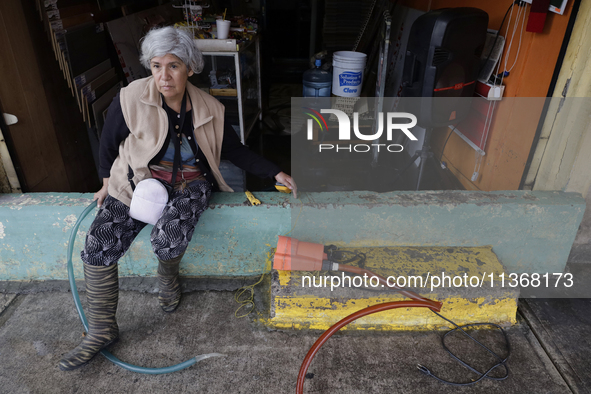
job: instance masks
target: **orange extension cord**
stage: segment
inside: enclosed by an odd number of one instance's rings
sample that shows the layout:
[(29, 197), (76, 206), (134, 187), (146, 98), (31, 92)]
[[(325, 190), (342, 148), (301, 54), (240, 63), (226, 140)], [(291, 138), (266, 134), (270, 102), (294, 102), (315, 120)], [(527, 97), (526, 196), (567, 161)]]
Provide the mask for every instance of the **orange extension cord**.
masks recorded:
[[(308, 369), (314, 357), (324, 343), (335, 333), (350, 323), (360, 318), (371, 314), (393, 309), (407, 307), (417, 307), (428, 308), (436, 312), (440, 311), (442, 303), (423, 297), (412, 291), (397, 287), (394, 287), (395, 290), (412, 299), (412, 301), (397, 301), (384, 303), (372, 306), (355, 312), (344, 318), (332, 326), (321, 335), (309, 350), (303, 361), (299, 371), (296, 389), (296, 394), (303, 394), (305, 378)], [(382, 284), (387, 285), (386, 279), (366, 269), (352, 266), (339, 264), (339, 271), (344, 271), (359, 275), (366, 274), (371, 277), (377, 277)]]
[(397, 301), (379, 304), (361, 310), (349, 315), (332, 326), (320, 336), (308, 352), (303, 361), (298, 375), (296, 391), (297, 394), (303, 394), (304, 384), (305, 378), (308, 368), (314, 357), (321, 347), (332, 335), (351, 322), (364, 316), (392, 309), (406, 307), (419, 307), (428, 308), (440, 312), (439, 308), (433, 306), (432, 302), (421, 301), (416, 301)]

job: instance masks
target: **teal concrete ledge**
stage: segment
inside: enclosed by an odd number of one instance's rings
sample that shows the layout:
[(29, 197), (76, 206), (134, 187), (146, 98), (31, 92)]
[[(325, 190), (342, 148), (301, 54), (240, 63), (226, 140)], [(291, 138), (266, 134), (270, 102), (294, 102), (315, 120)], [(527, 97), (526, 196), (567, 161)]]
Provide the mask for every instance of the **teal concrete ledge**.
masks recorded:
[[(277, 242), (277, 235), (287, 233), (290, 229), (290, 216), (289, 201), (291, 197), (284, 193), (256, 193), (262, 204), (255, 207), (249, 205), (244, 193), (214, 193), (208, 210), (202, 215), (181, 265), (181, 276), (198, 276), (240, 277), (257, 275), (270, 269), (266, 264), (268, 254)], [(71, 230), (84, 209), (92, 202), (92, 194), (56, 193), (34, 193), (30, 194), (0, 194), (0, 280), (30, 280), (67, 279), (66, 260), (67, 246)], [(119, 261), (119, 276), (156, 276), (157, 261), (152, 251), (150, 240), (150, 232), (153, 226), (147, 225), (138, 236), (125, 256)], [(74, 259), (75, 275), (78, 279), (83, 277), (80, 255), (88, 228), (94, 219), (96, 210), (86, 217), (78, 231), (74, 248)]]
[[(505, 191), (483, 192), (461, 191), (422, 191), (418, 192), (392, 192), (388, 193), (354, 192), (310, 193), (303, 196), (304, 207), (292, 236), (302, 241), (353, 247), (372, 246), (481, 246), (492, 245), (494, 251), (509, 273), (530, 273), (563, 272), (567, 259), (585, 210), (585, 201), (580, 194), (555, 191)], [(298, 214), (294, 210), (293, 219)]]
[[(559, 192), (528, 192), (524, 191), (480, 192), (453, 191), (427, 192), (363, 192), (302, 193), (301, 203), (288, 195), (277, 193), (254, 193), (263, 203), (255, 207), (249, 206), (244, 193), (216, 193), (198, 225), (181, 266), (181, 274), (187, 276), (239, 277), (257, 275), (270, 269), (267, 262), (269, 252), (276, 244), (278, 235), (288, 233), (297, 217), (297, 224), (291, 235), (303, 241), (352, 246), (474, 246), (493, 245), (493, 250), (509, 272), (562, 272), (585, 209), (585, 201), (579, 194)], [(34, 193), (30, 194), (0, 194), (0, 280), (31, 280), (66, 279), (66, 250), (71, 229), (84, 209), (92, 201), (92, 194), (56, 193)], [(146, 226), (120, 263), (120, 276), (155, 276), (157, 262), (152, 252), (149, 237), (152, 226)], [(94, 217), (94, 213), (86, 218), (79, 230), (74, 248), (75, 277), (83, 277), (79, 255), (87, 230)]]

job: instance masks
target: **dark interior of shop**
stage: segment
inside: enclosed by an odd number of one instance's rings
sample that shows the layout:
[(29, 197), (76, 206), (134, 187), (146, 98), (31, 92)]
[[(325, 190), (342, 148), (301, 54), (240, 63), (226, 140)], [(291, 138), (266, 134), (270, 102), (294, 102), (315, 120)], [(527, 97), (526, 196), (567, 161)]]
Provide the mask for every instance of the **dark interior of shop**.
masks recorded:
[[(480, 84), (486, 88), (504, 88), (504, 97), (545, 97), (553, 90), (566, 41), (571, 31), (577, 4), (561, 14), (549, 13), (544, 32), (535, 39), (526, 37), (523, 45), (528, 51), (520, 51), (527, 4), (519, 1), (500, 4), (483, 1), (442, 0), (370, 1), (304, 0), (274, 1), (267, 0), (165, 1), (101, 0), (97, 1), (71, 0), (49, 1), (25, 0), (13, 24), (24, 23), (29, 51), (21, 54), (27, 64), (38, 73), (47, 107), (44, 120), (52, 124), (39, 142), (46, 141), (45, 165), (59, 168), (58, 175), (35, 176), (29, 166), (31, 153), (21, 153), (24, 140), (8, 131), (5, 135), (23, 191), (93, 191), (100, 185), (96, 171), (98, 147), (105, 107), (117, 90), (136, 78), (147, 76), (147, 71), (137, 66), (137, 41), (153, 26), (172, 25), (191, 30), (199, 41), (216, 41), (215, 17), (233, 21), (229, 39), (236, 41), (238, 50), (226, 56), (204, 49), (206, 66), (204, 72), (189, 79), (197, 86), (208, 91), (226, 106), (226, 120), (231, 122), (247, 146), (291, 172), (291, 99), (302, 96), (304, 73), (314, 67), (314, 60), (320, 59), (321, 68), (330, 71), (335, 52), (352, 51), (367, 54), (360, 97), (393, 97), (403, 95), (404, 86), (409, 73), (404, 51), (412, 24), (419, 16), (447, 9), (479, 8), (487, 18), (480, 27), (488, 30), (486, 51), (481, 44), (475, 50), (481, 62), (490, 64), (492, 76)], [(539, 127), (539, 116), (532, 115), (527, 129), (516, 133), (498, 119), (512, 119), (503, 112), (503, 101), (498, 101), (497, 114), (486, 117), (480, 143), (471, 143), (469, 133), (438, 124), (429, 129), (429, 144), (420, 137), (418, 142), (402, 138), (398, 140), (403, 150), (400, 154), (380, 155), (377, 163), (364, 155), (351, 156), (353, 164), (349, 177), (375, 179), (365, 188), (376, 191), (409, 190), (489, 190), (518, 189), (529, 166)], [(226, 171), (239, 190), (274, 190), (274, 180), (245, 175), (230, 166)], [(351, 190), (351, 185), (340, 176), (327, 176), (320, 191)], [(466, 80), (447, 82), (475, 97), (479, 88)], [(507, 56), (515, 71), (503, 71), (501, 63)], [(105, 68), (83, 80), (85, 74), (104, 63)], [(490, 109), (500, 98), (489, 98), (485, 105)], [(419, 160), (422, 145), (428, 145), (428, 152)], [(513, 138), (510, 156), (506, 159), (508, 141)], [(536, 71), (524, 72), (533, 63), (537, 64)], [(428, 45), (429, 37), (425, 36), (418, 45)], [(385, 83), (380, 83), (380, 72), (384, 73)], [(496, 46), (500, 41), (505, 43), (505, 49)], [(460, 39), (460, 47), (466, 47), (465, 40)], [(332, 97), (338, 98), (333, 86)]]

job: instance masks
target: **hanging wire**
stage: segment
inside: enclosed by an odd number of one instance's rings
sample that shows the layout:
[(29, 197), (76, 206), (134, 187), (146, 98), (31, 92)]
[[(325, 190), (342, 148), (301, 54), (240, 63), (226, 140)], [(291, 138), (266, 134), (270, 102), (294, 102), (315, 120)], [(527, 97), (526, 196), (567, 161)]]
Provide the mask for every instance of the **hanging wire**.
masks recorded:
[[(261, 283), (263, 281), (265, 274), (262, 274), (258, 281), (254, 284), (241, 287), (234, 295), (235, 300), (240, 306), (236, 309), (235, 313), (235, 317), (240, 318), (248, 316), (254, 309), (254, 287)], [(238, 314), (241, 309), (248, 306), (252, 307), (248, 311), (241, 315)], [(246, 299), (241, 297), (248, 291)]]
[[(508, 48), (506, 54), (504, 61), (504, 71), (511, 71), (514, 67), (517, 61), (520, 51), (525, 24), (526, 14), (526, 7), (524, 4), (523, 6), (519, 5), (516, 19), (513, 25), (513, 30)], [(509, 59), (513, 42), (520, 22), (521, 22), (521, 26), (520, 30), (519, 41), (517, 52), (512, 66), (508, 70), (507, 66)]]
[[(527, 5), (522, 1), (514, 1), (508, 10), (509, 16), (505, 32), (505, 37), (508, 37), (511, 26), (515, 5), (518, 5), (518, 10), (514, 21), (513, 22), (513, 29), (511, 39), (505, 53), (504, 59), (500, 58), (497, 64), (495, 75), (501, 75), (500, 83), (497, 86), (497, 79), (493, 77), (493, 87), (502, 86), (506, 72), (500, 73), (501, 64), (504, 62), (505, 70), (508, 63), (508, 59), (514, 38), (520, 20), (521, 18), (521, 30), (518, 49), (514, 62), (509, 71), (512, 70), (516, 63), (520, 50)], [(480, 145), (482, 150), (487, 141), (496, 107), (496, 101), (489, 102), (483, 133), (481, 136)], [(476, 151), (474, 173), (480, 173), (482, 162), (482, 155)], [(506, 12), (503, 22), (508, 14)], [(502, 28), (502, 23), (499, 30), (499, 32)]]
[[(518, 4), (518, 10), (513, 25), (513, 29), (510, 42), (505, 53), (504, 62), (504, 67), (505, 71), (510, 71), (512, 70), (516, 63), (520, 52), (523, 32), (525, 25), (527, 7), (527, 3), (520, 1)], [(492, 122), (493, 117), (496, 106), (496, 101), (492, 101), (492, 106), (490, 102), (485, 125), (485, 131), (481, 137), (481, 146), (484, 147), (483, 142), (486, 143)], [(521, 19), (521, 26), (518, 49), (512, 67), (508, 70), (507, 69), (508, 60), (513, 42), (513, 41)], [(479, 173), (482, 165), (482, 155), (477, 153), (474, 170), (475, 173)], [(499, 72), (502, 61), (498, 61), (496, 73), (501, 75), (500, 84), (497, 86), (502, 86), (506, 72)], [(514, 2), (511, 7), (511, 11), (505, 34), (508, 36), (511, 24), (513, 9), (517, 2)], [(493, 87), (496, 87), (496, 77), (493, 81)]]
[[(254, 288), (263, 281), (266, 274), (266, 272), (260, 275), (260, 277), (257, 282), (253, 284), (244, 286), (238, 289), (234, 297), (235, 301), (240, 305), (236, 310), (234, 314), (236, 318), (242, 318), (247, 316), (254, 311)], [(271, 248), (273, 249), (267, 253), (266, 266), (272, 266), (272, 262), (275, 252), (275, 248)], [(285, 236), (289, 235), (293, 230), (297, 224), (303, 207), (303, 203), (300, 199), (296, 199), (301, 203), (299, 212), (297, 217), (291, 230), (283, 235)], [(251, 307), (248, 311), (243, 314), (239, 315), (240, 310), (247, 307)]]

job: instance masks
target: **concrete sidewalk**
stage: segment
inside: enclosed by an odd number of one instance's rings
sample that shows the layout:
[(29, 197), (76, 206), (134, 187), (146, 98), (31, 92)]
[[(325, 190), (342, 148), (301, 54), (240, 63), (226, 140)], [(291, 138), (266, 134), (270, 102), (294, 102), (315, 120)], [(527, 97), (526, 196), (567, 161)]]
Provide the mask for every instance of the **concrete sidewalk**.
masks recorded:
[[(183, 371), (166, 375), (142, 375), (126, 371), (112, 364), (100, 354), (86, 366), (72, 372), (61, 372), (57, 366), (60, 357), (79, 343), (82, 327), (75, 310), (71, 294), (62, 290), (39, 286), (39, 293), (30, 287), (25, 294), (0, 293), (0, 389), (1, 393), (140, 393), (180, 392), (185, 393), (294, 393), (299, 368), (304, 357), (321, 333), (269, 331), (246, 318), (238, 319), (234, 315), (237, 305), (232, 291), (195, 291), (184, 293), (181, 305), (174, 314), (166, 314), (159, 309), (156, 294), (138, 291), (121, 291), (117, 317), (121, 332), (121, 340), (109, 348), (113, 354), (126, 362), (148, 367), (161, 367), (179, 363), (199, 354), (215, 352), (224, 353), (227, 357), (207, 359)], [(509, 359), (510, 377), (504, 381), (485, 380), (471, 387), (455, 387), (441, 383), (417, 371), (417, 364), (423, 364), (443, 379), (465, 382), (477, 377), (450, 357), (441, 346), (442, 332), (366, 333), (349, 333), (332, 337), (315, 358), (308, 372), (314, 374), (305, 384), (306, 393), (553, 393), (585, 392), (566, 384), (562, 367), (553, 363), (556, 358), (548, 354), (530, 327), (520, 315), (518, 324), (507, 330), (511, 346), (511, 355)], [(494, 358), (463, 336), (454, 334), (447, 338), (448, 346), (460, 357), (482, 371), (494, 363)], [(501, 334), (495, 330), (480, 330), (474, 335), (503, 356), (505, 352)], [(503, 371), (498, 369), (492, 376), (501, 376)], [(81, 293), (83, 304), (86, 297)]]

